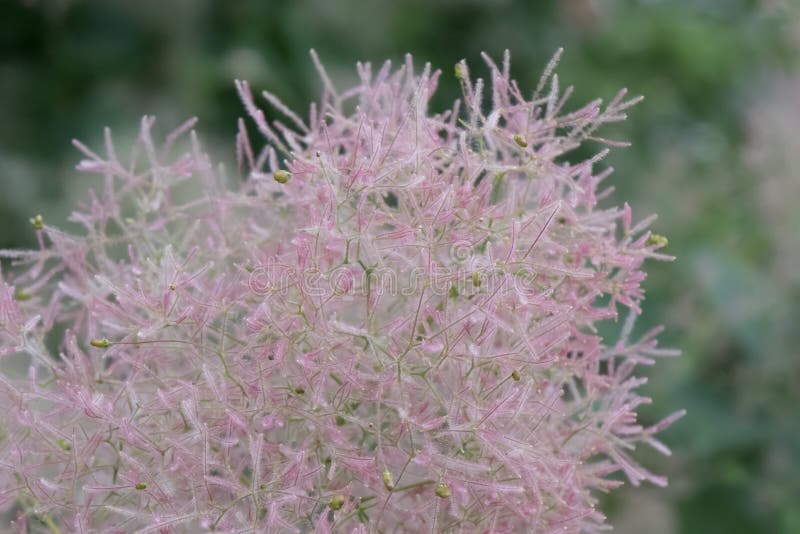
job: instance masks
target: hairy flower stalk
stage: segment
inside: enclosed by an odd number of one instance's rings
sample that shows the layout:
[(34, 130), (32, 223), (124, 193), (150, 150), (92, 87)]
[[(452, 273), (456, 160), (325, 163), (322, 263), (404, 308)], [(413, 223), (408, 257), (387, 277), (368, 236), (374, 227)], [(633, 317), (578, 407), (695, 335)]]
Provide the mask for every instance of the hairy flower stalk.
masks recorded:
[[(403, 67), (358, 65), (359, 85), (337, 91), (314, 55), (324, 85), (323, 95), (304, 121), (267, 92), (264, 99), (286, 120), (267, 121), (245, 81), (236, 84), (252, 124), (267, 139), (264, 149), (255, 149), (241, 120), (236, 145), (242, 182), (235, 187), (202, 151), (188, 121), (158, 146), (151, 136), (152, 118), (146, 117), (130, 156), (121, 158), (108, 132), (103, 156), (76, 142), (85, 157), (77, 169), (105, 176), (104, 184), (71, 218), (85, 228), (81, 236), (68, 234), (35, 217), (38, 250), (2, 253), (16, 263), (0, 283), (0, 505), (22, 532), (33, 522), (49, 531), (230, 532), (587, 532), (607, 526), (595, 495), (622, 485), (621, 471), (632, 484), (667, 482), (638, 465), (630, 453), (641, 442), (670, 453), (655, 436), (681, 414), (647, 428), (637, 422), (636, 407), (650, 401), (637, 393), (636, 367), (674, 352), (656, 348), (656, 330), (630, 340), (633, 317), (640, 313), (645, 259), (671, 259), (657, 252), (667, 241), (646, 230), (651, 218), (634, 225), (629, 208), (598, 208), (610, 191), (600, 186), (611, 170), (594, 170), (606, 152), (575, 164), (563, 156), (588, 140), (615, 143), (594, 137), (599, 125), (622, 120), (632, 103), (623, 90), (604, 107), (599, 100), (566, 114), (552, 60), (532, 97), (526, 98), (510, 76), (508, 54), (500, 67), (487, 58), (490, 84), (472, 79), (464, 61), (455, 67), (465, 98), (441, 114), (427, 108), (441, 74), (427, 66), (417, 75), (409, 57)], [(595, 327), (601, 321), (616, 320), (622, 309), (630, 310), (618, 340), (603, 340)]]

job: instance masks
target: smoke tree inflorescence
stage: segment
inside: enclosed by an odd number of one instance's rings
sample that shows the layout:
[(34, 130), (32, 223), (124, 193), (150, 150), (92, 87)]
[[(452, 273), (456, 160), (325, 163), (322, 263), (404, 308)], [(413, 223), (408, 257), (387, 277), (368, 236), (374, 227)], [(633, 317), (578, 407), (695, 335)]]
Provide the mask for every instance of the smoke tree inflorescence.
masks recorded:
[[(441, 74), (427, 66), (417, 72), (410, 58), (399, 68), (358, 64), (358, 85), (339, 91), (312, 53), (322, 79), (323, 94), (302, 119), (268, 92), (256, 98), (245, 81), (235, 82), (248, 118), (240, 120), (235, 144), (239, 170), (230, 177), (203, 152), (190, 121), (161, 141), (151, 134), (153, 119), (145, 116), (133, 148), (121, 150), (106, 131), (106, 144), (97, 151), (75, 142), (84, 157), (77, 170), (101, 175), (103, 182), (70, 217), (83, 228), (75, 235), (50, 225), (46, 215), (30, 219), (39, 245), (27, 251), (1, 251), (7, 263), (0, 286), (0, 512), (20, 532), (594, 532), (608, 527), (596, 497), (625, 483), (667, 483), (638, 464), (631, 453), (641, 443), (670, 454), (655, 436), (682, 413), (649, 427), (637, 422), (637, 407), (651, 401), (637, 392), (646, 380), (635, 375), (638, 367), (675, 352), (656, 347), (657, 330), (632, 339), (633, 318), (640, 314), (645, 259), (672, 259), (659, 252), (667, 240), (647, 230), (652, 218), (633, 222), (630, 207), (603, 207), (610, 169), (597, 170), (606, 150), (580, 162), (575, 148), (623, 144), (597, 137), (597, 127), (624, 119), (632, 100), (622, 91), (607, 104), (597, 100), (569, 113), (564, 109), (571, 90), (560, 91), (552, 60), (534, 91), (526, 95), (510, 77), (508, 54), (499, 66), (487, 57), (486, 82), (472, 77), (464, 61), (454, 67), (464, 97), (443, 113), (428, 109)], [(603, 339), (597, 326), (619, 324), (614, 339)]]

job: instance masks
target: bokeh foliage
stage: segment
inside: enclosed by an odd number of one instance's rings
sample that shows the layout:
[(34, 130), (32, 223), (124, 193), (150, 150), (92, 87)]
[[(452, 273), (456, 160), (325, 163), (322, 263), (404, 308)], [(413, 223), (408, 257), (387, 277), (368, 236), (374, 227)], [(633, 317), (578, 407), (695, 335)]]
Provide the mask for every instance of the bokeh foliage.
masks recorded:
[[(79, 159), (68, 141), (74, 136), (98, 147), (105, 125), (122, 137), (133, 135), (142, 114), (156, 114), (164, 130), (193, 115), (200, 116), (200, 134), (217, 159), (232, 162), (236, 118), (242, 114), (231, 79), (248, 79), (255, 88), (267, 87), (299, 111), (320, 91), (307, 51), (314, 47), (337, 80), (352, 79), (354, 60), (401, 61), (405, 51), (444, 70), (440, 101), (447, 102), (459, 90), (451, 67), (464, 56), (478, 74), (481, 50), (497, 58), (506, 47), (512, 51), (514, 74), (526, 88), (534, 85), (544, 64), (559, 46), (566, 50), (558, 72), (563, 85), (575, 85), (575, 105), (600, 94), (610, 98), (620, 86), (647, 97), (626, 122), (604, 132), (605, 136), (634, 141), (632, 148), (614, 151), (606, 163), (616, 166), (617, 200), (630, 200), (639, 218), (652, 211), (661, 214), (655, 230), (670, 237), (670, 252), (678, 256), (676, 264), (652, 265), (642, 329), (659, 322), (669, 327), (663, 341), (684, 351), (682, 359), (661, 363), (651, 375), (652, 419), (684, 406), (690, 414), (664, 436), (676, 451), (671, 459), (648, 458), (673, 481), (668, 491), (625, 491), (606, 503), (621, 532), (800, 532), (800, 419), (795, 408), (800, 404), (800, 290), (799, 277), (780, 276), (774, 266), (793, 241), (772, 230), (776, 220), (760, 200), (763, 181), (778, 172), (772, 165), (753, 165), (747, 154), (764, 149), (756, 123), (776, 81), (800, 68), (800, 24), (791, 3), (746, 0), (570, 0), (543, 2), (500, 0), (309, 0), (305, 1), (119, 0), (4, 0), (0, 12), (0, 248), (33, 246), (33, 236), (24, 225), (35, 212), (63, 225), (75, 199), (82, 198), (88, 183), (77, 180), (70, 167)], [(797, 130), (771, 136), (767, 145), (781, 155), (800, 150), (800, 116), (796, 117)], [(800, 175), (784, 168), (787, 195), (797, 191)]]

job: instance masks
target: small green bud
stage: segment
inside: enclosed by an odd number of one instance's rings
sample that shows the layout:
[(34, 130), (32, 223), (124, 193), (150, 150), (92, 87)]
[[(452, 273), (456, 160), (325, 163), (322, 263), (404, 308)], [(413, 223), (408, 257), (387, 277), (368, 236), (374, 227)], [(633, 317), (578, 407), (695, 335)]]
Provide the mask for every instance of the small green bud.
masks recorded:
[(454, 68), (454, 73), (456, 78), (460, 80), (464, 79), (464, 74), (463, 69), (461, 63), (457, 63)]
[(100, 339), (93, 339), (90, 341), (90, 345), (97, 348), (106, 348), (111, 345), (111, 342), (106, 338), (102, 338)]
[(343, 426), (346, 424), (346, 420), (343, 416), (339, 415), (338, 414), (335, 418), (335, 422), (337, 426)]
[(285, 170), (277, 170), (273, 175), (274, 180), (280, 184), (284, 184), (288, 182), (291, 177), (291, 173)]
[(519, 147), (526, 148), (528, 145), (527, 141), (523, 136), (519, 134), (514, 134), (513, 138), (515, 142)]
[(140, 491), (145, 489), (147, 488), (147, 484), (143, 482), (142, 482), (135, 484), (135, 489)]
[(450, 286), (449, 294), (450, 298), (455, 299), (457, 299), (459, 295), (459, 291), (455, 285)]
[(648, 245), (654, 245), (660, 248), (668, 245), (668, 239), (664, 236), (657, 234), (651, 234), (648, 239), (647, 242)]
[(330, 498), (327, 503), (331, 510), (336, 511), (340, 510), (344, 506), (345, 499), (344, 495), (340, 494), (336, 494), (331, 497)]
[(31, 299), (32, 295), (23, 289), (22, 288), (18, 288), (15, 292), (14, 299), (18, 301), (26, 301)]
[(42, 215), (38, 214), (37, 215), (30, 219), (31, 224), (33, 225), (36, 230), (42, 230), (43, 228), (43, 219)]
[(478, 287), (480, 287), (481, 283), (480, 277), (479, 276), (479, 272), (475, 271), (474, 273), (473, 271), (471, 278), (473, 286)]
[(60, 448), (65, 451), (70, 451), (72, 447), (70, 443), (66, 440), (59, 438), (57, 440), (56, 438), (56, 443), (59, 447)]
[(435, 494), (439, 497), (443, 499), (449, 498), (451, 495), (451, 491), (449, 487), (444, 483), (439, 483), (435, 490)]
[(395, 487), (393, 477), (391, 471), (385, 470), (382, 474), (382, 478), (384, 486), (388, 491), (392, 491)]
[(299, 386), (294, 389), (295, 393), (299, 395), (303, 395), (305, 393), (305, 389), (301, 386)]
[(511, 374), (511, 378), (515, 381), (519, 381), (521, 378), (520, 374), (517, 370), (513, 370)]

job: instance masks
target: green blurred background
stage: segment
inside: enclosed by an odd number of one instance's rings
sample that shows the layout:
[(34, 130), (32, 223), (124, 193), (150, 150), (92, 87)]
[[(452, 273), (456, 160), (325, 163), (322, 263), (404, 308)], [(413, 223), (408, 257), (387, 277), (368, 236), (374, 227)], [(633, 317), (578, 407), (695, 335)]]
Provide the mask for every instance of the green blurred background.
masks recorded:
[(464, 56), (480, 74), (480, 50), (499, 58), (504, 48), (512, 50), (512, 71), (524, 87), (532, 88), (552, 53), (562, 45), (566, 51), (558, 71), (563, 85), (575, 84), (574, 107), (597, 96), (610, 98), (620, 86), (647, 97), (626, 122), (605, 131), (608, 137), (631, 139), (633, 147), (614, 151), (607, 161), (615, 166), (616, 202), (629, 201), (640, 219), (652, 211), (660, 214), (655, 230), (670, 237), (669, 251), (679, 257), (675, 264), (650, 264), (645, 313), (638, 327), (666, 324), (663, 343), (683, 349), (682, 359), (663, 361), (652, 370), (646, 391), (657, 400), (643, 415), (650, 421), (685, 406), (689, 415), (663, 435), (676, 452), (669, 459), (639, 450), (646, 465), (671, 477), (669, 489), (624, 489), (604, 501), (618, 533), (800, 533), (800, 155), (800, 18), (793, 0), (540, 0), (302, 0), (282, 1), (260, 0), (0, 0), (0, 248), (33, 246), (28, 217), (41, 212), (47, 220), (64, 226), (71, 205), (84, 196), (89, 182), (72, 170), (79, 156), (69, 143), (73, 136), (99, 148), (104, 125), (123, 138), (134, 135), (141, 115), (156, 114), (164, 131), (193, 115), (200, 116), (199, 132), (215, 158), (232, 162), (236, 118), (242, 114), (231, 80), (247, 78), (256, 89), (267, 88), (301, 112), (321, 90), (307, 52), (314, 47), (338, 82), (353, 81), (355, 60), (401, 60), (405, 51), (445, 71), (437, 101), (443, 105), (458, 94), (452, 66)]

